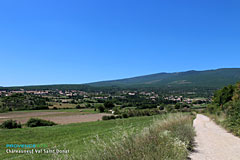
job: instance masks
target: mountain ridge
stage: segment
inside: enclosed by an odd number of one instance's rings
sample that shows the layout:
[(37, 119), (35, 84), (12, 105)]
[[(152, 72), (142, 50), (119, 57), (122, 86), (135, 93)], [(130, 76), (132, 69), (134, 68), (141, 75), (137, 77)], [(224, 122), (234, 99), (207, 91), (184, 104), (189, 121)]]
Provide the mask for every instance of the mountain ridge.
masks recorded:
[(201, 71), (191, 70), (183, 72), (178, 72), (168, 73), (164, 72), (147, 75), (128, 78), (115, 80), (103, 81), (91, 83), (87, 83), (87, 85), (94, 86), (94, 87), (113, 86), (120, 86), (118, 87), (124, 86), (126, 87), (139, 85), (148, 87), (152, 87), (173, 86), (187, 86), (208, 87), (221, 87), (225, 85), (237, 83), (235, 82), (240, 81), (240, 68), (221, 68), (219, 69), (205, 70)]
[(0, 86), (1, 90), (6, 89), (18, 89), (22, 88), (35, 89), (35, 90), (40, 89), (58, 89), (71, 90), (77, 89), (77, 90), (93, 88), (112, 87), (136, 88), (147, 87), (169, 88), (170, 87), (199, 87), (220, 88), (230, 84), (234, 84), (240, 80), (240, 68), (220, 68), (218, 69), (204, 70), (200, 71), (192, 70), (181, 72), (175, 72), (169, 73), (165, 72), (157, 73), (129, 78), (125, 78), (121, 79), (113, 80), (102, 81), (89, 83), (79, 84), (61, 84), (41, 85), (21, 86), (5, 87), (1, 87)]

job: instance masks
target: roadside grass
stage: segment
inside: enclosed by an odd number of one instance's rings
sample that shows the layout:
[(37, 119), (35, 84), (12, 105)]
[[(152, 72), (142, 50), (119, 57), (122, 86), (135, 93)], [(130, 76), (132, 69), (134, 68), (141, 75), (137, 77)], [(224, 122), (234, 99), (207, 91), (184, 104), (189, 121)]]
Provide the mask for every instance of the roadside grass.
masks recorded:
[[(166, 116), (163, 116), (159, 119), (155, 119), (153, 123), (147, 127), (142, 130), (137, 132), (129, 130), (116, 133), (111, 139), (105, 139), (97, 137), (95, 141), (94, 139), (89, 147), (89, 148), (84, 154), (80, 155), (75, 154), (68, 157), (67, 155), (67, 159), (97, 160), (136, 160), (141, 159), (150, 160), (154, 159), (163, 160), (169, 159), (170, 160), (180, 160), (187, 159), (189, 151), (193, 149), (193, 144), (195, 133), (194, 129), (192, 124), (194, 116), (179, 114), (171, 114)], [(62, 159), (62, 157), (54, 157), (57, 159)]]
[[(25, 128), (8, 130), (4, 129), (0, 129), (0, 159), (48, 159), (54, 159), (57, 157), (63, 160), (65, 156), (70, 156), (81, 155), (89, 149), (92, 140), (96, 140), (96, 136), (102, 139), (107, 139), (113, 136), (117, 131), (123, 130), (126, 132), (134, 130), (134, 132), (140, 131), (145, 127), (149, 126), (156, 118), (160, 118), (163, 116), (151, 116), (147, 117), (137, 117), (126, 119), (122, 119), (106, 121), (89, 122), (83, 123), (79, 123), (64, 125), (60, 125), (49, 127)], [(6, 144), (42, 144), (47, 145), (47, 149), (65, 149), (70, 150), (70, 153), (66, 155), (59, 155), (59, 156), (51, 154), (6, 154)]]
[(222, 113), (218, 114), (217, 114), (203, 113), (215, 122), (215, 123), (224, 127), (224, 122), (226, 119), (226, 115)]

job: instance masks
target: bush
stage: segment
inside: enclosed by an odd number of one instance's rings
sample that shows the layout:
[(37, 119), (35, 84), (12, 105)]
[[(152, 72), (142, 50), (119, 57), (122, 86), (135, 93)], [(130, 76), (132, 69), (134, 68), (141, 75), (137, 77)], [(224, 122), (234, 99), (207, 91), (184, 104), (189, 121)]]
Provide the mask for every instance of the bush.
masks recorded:
[(113, 109), (115, 115), (116, 113), (116, 115), (120, 113), (120, 107), (114, 107)]
[(21, 128), (22, 126), (20, 122), (18, 124), (16, 120), (8, 120), (4, 122), (3, 122), (1, 126), (1, 128), (11, 129), (16, 128)]
[(32, 108), (28, 108), (31, 110), (48, 110), (50, 108), (48, 106), (42, 105), (38, 105), (40, 106), (36, 106)]
[(124, 113), (122, 115), (123, 118), (128, 118), (129, 117), (128, 114)]
[(220, 106), (219, 108), (218, 106), (214, 104), (211, 104), (207, 105), (207, 110), (210, 114), (214, 114), (215, 113), (219, 110), (220, 110)]
[(104, 116), (103, 115), (102, 120), (108, 120), (114, 119), (118, 118), (113, 115), (110, 116)]
[(229, 106), (226, 112), (227, 112), (227, 120), (226, 118), (225, 123), (228, 129), (232, 132), (238, 136), (240, 136), (240, 100), (235, 102), (234, 102), (230, 105)]
[(101, 106), (98, 106), (98, 108), (101, 113), (105, 111), (105, 107), (103, 105), (99, 105)]
[(131, 117), (144, 116), (150, 116), (154, 115), (163, 114), (165, 113), (165, 111), (161, 111), (158, 109), (143, 109), (139, 110), (133, 109), (130, 109), (123, 111), (120, 115), (104, 116), (103, 120), (115, 119), (120, 118), (127, 118)]
[(8, 108), (6, 108), (0, 107), (0, 113), (3, 113), (9, 111)]
[(117, 118), (113, 115), (109, 117), (111, 118), (109, 119), (115, 119)]
[(82, 106), (78, 105), (77, 104), (76, 109), (81, 109), (81, 107)]
[(28, 127), (32, 127), (47, 126), (52, 126), (57, 124), (51, 121), (44, 120), (36, 118), (32, 118), (28, 120), (27, 125)]
[(164, 112), (165, 111), (161, 111), (158, 109), (142, 109), (138, 110), (134, 109), (128, 109), (130, 110), (125, 110), (122, 114), (123, 118), (133, 117), (140, 116), (150, 116), (159, 114), (163, 114)]
[(169, 104), (170, 105), (165, 106), (166, 111), (169, 112), (173, 112), (174, 108), (174, 106)]
[(122, 115), (117, 115), (116, 118), (117, 120), (118, 118), (121, 119), (123, 118)]
[(103, 115), (102, 120), (109, 120), (109, 116), (104, 116)]
[(115, 106), (113, 102), (111, 101), (105, 101), (104, 103), (104, 107), (110, 109), (114, 108)]
[(56, 107), (51, 108), (54, 110), (55, 110), (59, 109)]

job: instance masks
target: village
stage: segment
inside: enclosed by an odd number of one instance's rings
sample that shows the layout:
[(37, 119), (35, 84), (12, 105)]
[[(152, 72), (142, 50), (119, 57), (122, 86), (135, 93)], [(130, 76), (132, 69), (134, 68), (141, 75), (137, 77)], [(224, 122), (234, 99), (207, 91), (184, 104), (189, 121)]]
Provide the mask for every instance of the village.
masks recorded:
[(78, 90), (27, 90), (22, 89), (18, 90), (13, 90), (9, 91), (5, 90), (0, 90), (0, 95), (1, 97), (10, 96), (16, 94), (25, 94), (34, 95), (51, 98), (56, 100), (58, 98), (57, 102), (64, 103), (76, 103), (75, 99), (76, 100), (79, 100), (91, 102), (91, 101), (96, 102), (100, 102), (108, 100), (112, 100), (115, 99), (128, 101), (128, 99), (136, 99), (137, 102), (140, 98), (142, 100), (144, 99), (149, 102), (156, 103), (154, 102), (164, 101), (171, 104), (177, 103), (196, 104), (203, 104), (211, 102), (211, 98), (198, 97), (192, 98), (180, 95), (162, 95), (158, 93), (154, 92), (142, 91), (137, 91), (139, 90), (134, 91), (124, 90), (113, 93), (103, 93), (102, 91), (98, 92), (97, 91), (93, 92), (89, 92)]

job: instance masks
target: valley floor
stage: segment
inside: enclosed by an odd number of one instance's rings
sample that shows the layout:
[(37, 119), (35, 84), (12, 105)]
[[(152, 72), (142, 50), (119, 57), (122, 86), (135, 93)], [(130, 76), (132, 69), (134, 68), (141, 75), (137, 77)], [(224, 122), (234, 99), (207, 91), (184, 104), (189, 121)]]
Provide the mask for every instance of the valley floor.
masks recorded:
[(98, 113), (92, 109), (82, 109), (81, 112), (77, 109), (69, 109), (67, 110), (40, 110), (20, 111), (16, 111), (4, 113), (0, 113), (0, 124), (7, 120), (12, 119), (22, 123), (23, 124), (27, 122), (30, 118), (38, 118), (52, 121), (58, 124), (68, 124), (72, 123), (89, 122), (100, 120), (101, 120), (103, 116), (108, 115), (112, 115), (110, 114), (102, 113)]
[[(10, 159), (13, 160), (17, 160), (21, 159), (28, 160), (56, 159), (64, 159), (64, 156), (74, 156), (78, 157), (88, 150), (93, 145), (91, 141), (97, 138), (96, 136), (107, 140), (118, 132), (126, 131), (134, 129), (137, 130), (141, 130), (145, 127), (149, 126), (153, 121), (154, 119), (163, 117), (160, 115), (156, 116), (137, 117), (122, 119), (103, 121), (87, 122), (62, 125), (58, 125), (49, 127), (41, 127), (29, 128), (29, 127), (18, 129), (0, 129), (0, 160)], [(52, 149), (69, 150), (69, 154), (59, 154), (57, 158), (56, 158), (54, 154), (22, 154), (6, 153), (6, 144), (44, 144), (48, 147), (40, 147), (40, 149)], [(20, 150), (27, 149), (29, 148), (20, 148)], [(84, 114), (80, 116), (85, 116)]]

